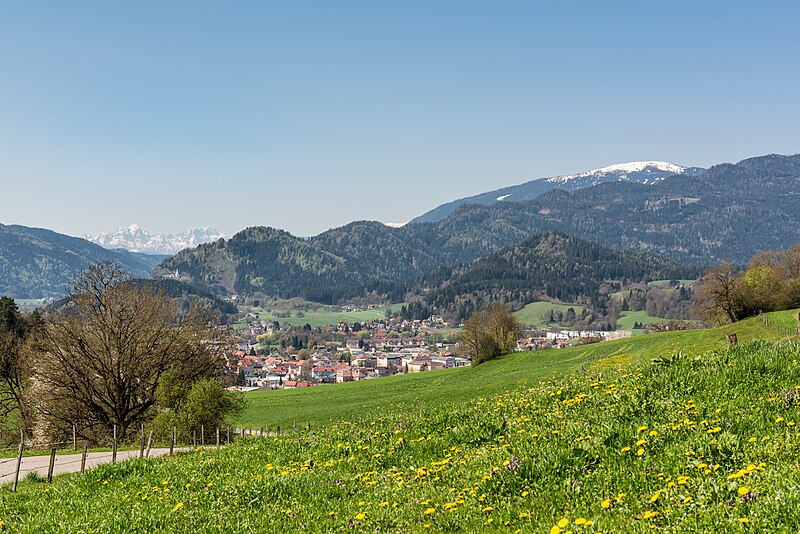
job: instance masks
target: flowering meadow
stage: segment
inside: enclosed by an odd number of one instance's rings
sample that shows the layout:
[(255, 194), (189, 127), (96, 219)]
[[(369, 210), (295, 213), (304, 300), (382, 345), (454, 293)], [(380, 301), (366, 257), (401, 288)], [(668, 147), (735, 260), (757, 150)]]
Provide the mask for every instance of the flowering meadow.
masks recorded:
[(800, 528), (800, 341), (755, 341), (699, 354), (683, 351), (645, 360), (624, 355), (596, 361), (579, 372), (496, 395), (434, 406), (388, 405), (376, 416), (283, 436), (245, 438), (222, 450), (202, 449), (165, 460), (139, 460), (97, 468), (86, 475), (61, 477), (53, 486), (29, 483), (16, 495), (3, 488), (0, 515), (5, 530), (25, 532), (224, 532), (241, 531), (264, 532), (427, 532), (645, 532), (654, 529), (670, 532), (797, 532)]

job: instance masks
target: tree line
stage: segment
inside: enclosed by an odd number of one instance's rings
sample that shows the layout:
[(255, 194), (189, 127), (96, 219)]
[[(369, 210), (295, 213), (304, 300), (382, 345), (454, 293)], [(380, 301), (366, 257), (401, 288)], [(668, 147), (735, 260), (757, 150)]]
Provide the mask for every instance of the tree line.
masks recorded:
[(751, 259), (746, 268), (740, 268), (731, 263), (725, 263), (712, 267), (705, 272), (695, 294), (695, 308), (698, 315), (709, 321), (718, 323), (735, 322), (765, 312), (785, 310), (800, 307), (800, 244), (785, 250), (770, 250), (757, 253)]

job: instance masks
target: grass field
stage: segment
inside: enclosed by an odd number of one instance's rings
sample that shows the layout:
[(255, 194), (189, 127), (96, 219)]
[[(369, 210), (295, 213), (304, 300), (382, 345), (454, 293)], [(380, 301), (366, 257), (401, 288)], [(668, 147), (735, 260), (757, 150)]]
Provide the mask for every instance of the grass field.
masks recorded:
[[(253, 428), (282, 426), (285, 430), (296, 420), (301, 426), (309, 422), (316, 426), (360, 414), (376, 416), (401, 410), (406, 406), (423, 405), (432, 406), (500, 393), (520, 386), (533, 384), (545, 378), (569, 373), (592, 361), (612, 357), (642, 361), (685, 350), (700, 352), (724, 347), (730, 327), (712, 329), (684, 331), (655, 334), (571, 348), (510, 354), (474, 368), (464, 368), (390, 377), (354, 383), (339, 384), (302, 389), (254, 392), (247, 395), (249, 405), (237, 423), (240, 426)], [(783, 333), (767, 325), (760, 319), (755, 318), (737, 324), (735, 329), (741, 341), (763, 338), (772, 339), (783, 337)], [(779, 313), (773, 314), (777, 318), (783, 315)]]
[(622, 330), (633, 330), (634, 323), (638, 322), (643, 324), (652, 323), (668, 322), (668, 319), (650, 316), (644, 311), (626, 311), (620, 313), (620, 316), (617, 322), (617, 329)]
[[(281, 324), (285, 322), (292, 326), (302, 326), (309, 323), (312, 327), (318, 327), (337, 324), (341, 322), (353, 323), (358, 322), (366, 322), (385, 318), (385, 308), (355, 312), (347, 312), (337, 311), (324, 307), (320, 307), (314, 310), (284, 309), (271, 309), (267, 312), (260, 308), (251, 308), (252, 313), (257, 313), (261, 320), (270, 322), (278, 320)], [(391, 305), (393, 311), (399, 310), (403, 303)], [(290, 317), (278, 317), (278, 313), (284, 314), (288, 313)], [(244, 323), (239, 322), (238, 326), (243, 327)]]
[[(719, 337), (734, 330), (742, 340), (753, 336), (778, 337), (779, 333), (758, 318), (723, 329), (660, 334), (580, 348), (560, 351), (566, 357), (589, 364), (579, 373), (565, 373), (569, 365), (545, 381), (531, 380), (526, 386), (469, 395), (432, 403), (412, 398), (404, 405), (387, 404), (379, 414), (352, 412), (346, 421), (312, 431), (267, 438), (248, 438), (220, 451), (202, 450), (165, 460), (139, 460), (97, 468), (84, 476), (59, 477), (53, 486), (28, 481), (16, 495), (1, 487), (0, 520), (5, 528), (17, 532), (336, 532), (353, 530), (371, 532), (632, 532), (797, 532), (800, 528), (800, 474), (796, 464), (800, 449), (800, 342), (754, 341), (728, 349)], [(517, 354), (467, 371), (492, 376), (512, 363), (531, 370)], [(463, 382), (467, 375), (452, 373)]]
[(545, 328), (555, 325), (549, 324), (542, 320), (542, 316), (549, 313), (551, 310), (555, 312), (560, 311), (565, 314), (569, 308), (573, 308), (576, 314), (580, 315), (584, 309), (582, 306), (569, 304), (565, 305), (552, 303), (544, 301), (537, 301), (529, 304), (517, 311), (513, 314), (525, 325), (534, 328)]

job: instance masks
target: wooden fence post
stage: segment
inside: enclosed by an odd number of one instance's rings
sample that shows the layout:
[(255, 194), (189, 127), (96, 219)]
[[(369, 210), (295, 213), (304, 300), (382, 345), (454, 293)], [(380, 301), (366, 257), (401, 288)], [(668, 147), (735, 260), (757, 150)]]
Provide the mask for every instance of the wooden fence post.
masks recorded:
[(151, 450), (154, 431), (152, 429), (149, 433), (148, 439), (147, 441), (146, 458), (149, 458), (149, 455)]
[(116, 463), (117, 451), (117, 427), (116, 423), (113, 427), (113, 438), (112, 459), (112, 463)]
[(205, 446), (204, 433), (204, 425), (201, 425), (201, 446)]
[(52, 483), (53, 472), (56, 454), (57, 449), (52, 447), (50, 458), (48, 470), (47, 481), (48, 485)]
[(220, 430), (218, 426), (216, 429), (216, 448), (219, 449), (220, 447)]
[(226, 444), (230, 445), (230, 427), (227, 427), (227, 433)]
[(16, 492), (17, 488), (22, 459), (23, 455), (24, 447), (24, 430), (20, 429), (20, 442), (19, 447), (14, 481), (12, 491)]
[(296, 432), (297, 432), (297, 426), (296, 417), (293, 421), (293, 431)]
[(144, 458), (145, 446), (145, 437), (144, 426), (145, 425), (141, 424), (141, 437), (140, 450), (140, 454), (139, 458)]
[(193, 447), (196, 448), (197, 446), (197, 441), (196, 430), (193, 430), (192, 437), (193, 435)]
[(72, 427), (73, 445), (73, 451), (76, 451), (77, 449), (76, 429), (76, 425), (73, 423)]
[(176, 428), (177, 427), (173, 426), (170, 442), (169, 456), (173, 456), (174, 447), (176, 439)]
[(82, 451), (81, 464), (80, 473), (84, 475), (87, 455), (87, 445), (88, 444), (84, 443)]

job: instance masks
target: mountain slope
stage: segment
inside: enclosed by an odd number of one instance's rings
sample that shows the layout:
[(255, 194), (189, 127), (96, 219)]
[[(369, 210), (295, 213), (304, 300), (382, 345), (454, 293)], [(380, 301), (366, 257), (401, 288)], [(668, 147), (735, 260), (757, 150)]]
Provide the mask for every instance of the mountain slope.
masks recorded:
[(565, 302), (586, 301), (596, 302), (600, 287), (607, 282), (622, 284), (645, 282), (660, 279), (680, 279), (693, 278), (699, 274), (697, 269), (682, 266), (656, 255), (618, 251), (572, 236), (557, 232), (548, 232), (480, 258), (468, 264), (440, 272), (438, 285), (424, 297), (429, 307), (434, 307), (442, 314), (458, 309), (458, 317), (462, 319), (491, 302), (516, 303), (520, 306), (544, 298), (558, 299)]
[(573, 191), (608, 182), (622, 181), (652, 185), (674, 175), (697, 176), (705, 170), (697, 167), (684, 167), (670, 163), (653, 161), (618, 164), (576, 174), (537, 179), (518, 185), (503, 188), (446, 203), (413, 219), (410, 223), (436, 222), (446, 218), (460, 206), (468, 204), (492, 204), (498, 202), (518, 202), (535, 198), (551, 190), (558, 189)]
[(27, 298), (56, 297), (65, 294), (74, 276), (94, 263), (107, 261), (116, 262), (135, 276), (146, 277), (154, 267), (164, 260), (164, 256), (140, 254), (123, 251), (108, 250), (86, 240), (57, 233), (49, 230), (13, 225), (8, 226), (0, 224), (0, 295), (7, 295), (17, 298)]

